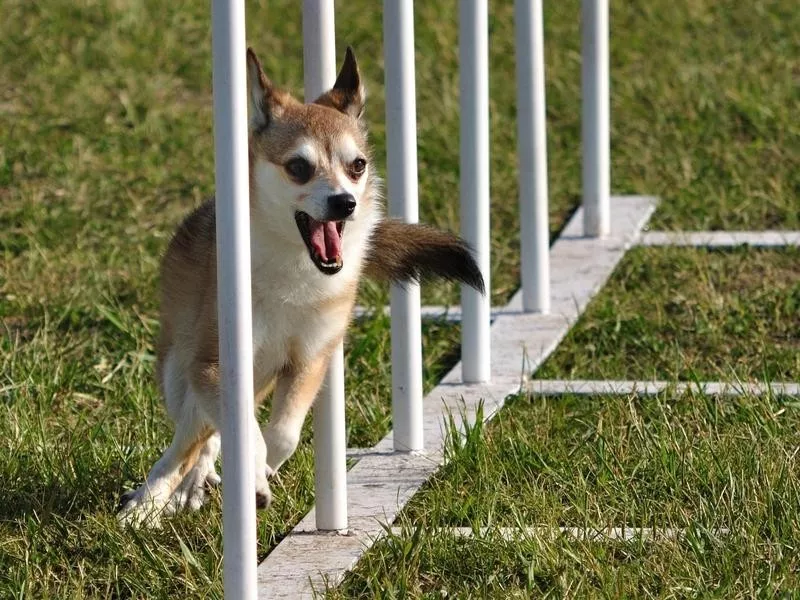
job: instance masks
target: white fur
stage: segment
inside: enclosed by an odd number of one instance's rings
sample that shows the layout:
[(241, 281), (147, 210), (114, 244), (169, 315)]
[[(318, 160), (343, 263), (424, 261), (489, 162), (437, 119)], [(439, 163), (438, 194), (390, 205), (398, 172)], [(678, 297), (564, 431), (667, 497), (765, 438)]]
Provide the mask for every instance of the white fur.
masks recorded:
[(313, 140), (305, 139), (299, 144), (291, 154), (294, 156), (298, 156), (303, 158), (313, 165), (317, 163), (318, 157), (317, 144), (315, 144)]
[(363, 194), (369, 175), (369, 164), (367, 164), (367, 170), (364, 174), (358, 181), (354, 182), (347, 176), (345, 168), (358, 158), (364, 158), (362, 153), (352, 136), (348, 134), (344, 134), (341, 138), (340, 143), (334, 150), (336, 161), (335, 160), (334, 171), (336, 175), (336, 180), (342, 191), (348, 192), (357, 198)]

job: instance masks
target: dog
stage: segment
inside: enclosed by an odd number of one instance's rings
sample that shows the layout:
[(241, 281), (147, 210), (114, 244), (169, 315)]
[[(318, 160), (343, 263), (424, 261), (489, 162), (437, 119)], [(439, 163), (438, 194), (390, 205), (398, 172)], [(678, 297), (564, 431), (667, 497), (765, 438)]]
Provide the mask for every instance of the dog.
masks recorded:
[[(261, 431), (254, 415), (250, 422), (255, 442), (256, 503), (259, 508), (269, 507), (271, 496), (268, 480), (296, 450), (304, 420), (319, 390), (333, 350), (342, 340), (350, 321), (361, 276), (398, 283), (434, 276), (462, 282), (484, 292), (484, 280), (467, 244), (461, 238), (431, 227), (383, 218), (380, 182), (372, 163), (364, 118), (365, 92), (354, 53), (349, 47), (334, 87), (306, 105), (271, 83), (252, 49), (247, 50), (253, 342), (254, 359), (253, 378), (257, 404), (272, 392), (271, 419)], [(215, 466), (220, 449), (220, 412), (215, 204), (213, 198), (192, 212), (178, 228), (163, 259), (161, 269), (161, 305), (156, 377), (175, 431), (171, 444), (152, 468), (142, 486), (123, 495), (118, 519), (129, 525), (157, 524), (162, 516), (203, 506), (208, 488), (220, 482)]]

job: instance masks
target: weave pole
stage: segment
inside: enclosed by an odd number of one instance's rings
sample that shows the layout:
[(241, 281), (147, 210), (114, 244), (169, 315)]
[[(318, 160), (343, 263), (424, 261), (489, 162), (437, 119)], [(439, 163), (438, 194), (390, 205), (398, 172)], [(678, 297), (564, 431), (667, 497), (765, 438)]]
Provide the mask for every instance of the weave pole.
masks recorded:
[(256, 551), (255, 480), (253, 452), (253, 365), (249, 201), (247, 110), (246, 90), (244, 1), (240, 0), (214, 0), (212, 7), (213, 94), (215, 159), (218, 305), (221, 402), (221, 435), (223, 462), (223, 562), (224, 594), (226, 598), (252, 600), (257, 596), (256, 578), (257, 556)]
[[(339, 344), (333, 353), (326, 378), (313, 409), (315, 464), (316, 527), (321, 530), (337, 530), (347, 528), (346, 449), (343, 345)], [(334, 0), (303, 0), (304, 78), (305, 100), (310, 103), (334, 85), (336, 70), (334, 19)]]
[(545, 69), (542, 0), (515, 0), (515, 19), (517, 86), (517, 108), (521, 233), (521, 267), (523, 298), (523, 309), (527, 312), (547, 313), (550, 309), (550, 282), (547, 167), (546, 150)]
[(486, 284), (487, 295), (483, 296), (477, 291), (463, 284), (461, 290), (462, 318), (462, 376), (465, 383), (487, 382), (490, 378), (490, 330), (491, 304), (489, 207), (490, 199), (489, 176), (489, 97), (488, 74), (488, 9), (486, 0), (461, 0), (459, 20), (460, 88), (461, 122), (460, 133), (460, 202), (462, 235), (475, 251), (477, 262)]
[[(413, 8), (412, 1), (384, 0), (384, 31), (387, 146), (387, 184), (390, 216), (412, 224), (418, 222), (418, 193)], [(395, 451), (411, 451), (423, 449), (423, 404), (420, 293), (420, 286), (414, 282), (402, 285), (394, 284), (391, 288), (392, 401), (393, 423), (393, 443)]]
[(550, 230), (548, 225), (547, 194), (547, 122), (545, 111), (544, 70), (544, 22), (541, 0), (515, 0), (514, 5), (514, 26), (517, 50), (517, 126), (519, 154), (519, 196), (521, 229), (522, 295), (522, 307), (527, 312), (545, 313), (550, 311)]
[(610, 229), (610, 115), (609, 92), (609, 51), (608, 0), (582, 0), (582, 132), (583, 154), (582, 179), (584, 216), (584, 235), (594, 237), (609, 235)]

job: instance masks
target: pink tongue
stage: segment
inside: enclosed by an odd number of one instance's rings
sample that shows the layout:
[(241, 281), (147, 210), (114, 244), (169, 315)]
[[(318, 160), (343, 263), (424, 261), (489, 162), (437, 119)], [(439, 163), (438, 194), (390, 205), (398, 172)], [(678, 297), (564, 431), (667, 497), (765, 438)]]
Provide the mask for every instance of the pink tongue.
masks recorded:
[(336, 222), (320, 222), (310, 219), (310, 239), (312, 247), (317, 254), (321, 257), (324, 262), (329, 263), (335, 262), (340, 258), (341, 252), (341, 239), (336, 226)]

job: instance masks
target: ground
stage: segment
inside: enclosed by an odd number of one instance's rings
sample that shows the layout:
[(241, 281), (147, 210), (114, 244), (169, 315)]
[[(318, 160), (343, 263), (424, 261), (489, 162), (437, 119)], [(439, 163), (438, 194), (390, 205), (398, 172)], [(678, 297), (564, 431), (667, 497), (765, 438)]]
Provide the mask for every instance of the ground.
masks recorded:
[[(0, 27), (0, 444), (0, 597), (220, 597), (222, 588), (219, 498), (201, 512), (171, 520), (162, 531), (124, 532), (113, 518), (121, 492), (140, 481), (171, 435), (153, 380), (153, 344), (157, 330), (157, 262), (178, 220), (213, 191), (209, 6), (201, 4), (103, 0), (27, 2), (8, 0)], [(476, 588), (496, 597), (551, 595), (768, 597), (797, 589), (797, 404), (772, 398), (718, 399), (667, 395), (648, 401), (625, 398), (516, 398), (494, 423), (452, 450), (453, 462), (407, 509), (398, 525), (406, 529), (372, 551), (335, 597), (468, 595)], [(612, 186), (615, 193), (657, 194), (662, 199), (652, 229), (800, 229), (800, 129), (796, 118), (800, 12), (791, 0), (757, 2), (656, 0), (644, 3), (611, 2)], [(638, 249), (629, 254), (575, 329), (535, 377), (799, 380), (800, 283), (797, 251)], [(456, 3), (415, 3), (421, 218), (444, 228), (458, 230), (458, 95)], [(491, 2), (492, 299), (502, 305), (519, 284), (513, 4)], [(580, 109), (579, 2), (545, 3), (551, 233), (556, 236), (580, 198)], [(347, 341), (348, 444), (369, 447), (390, 428), (388, 319), (376, 318), (356, 323)], [(414, 526), (513, 524), (655, 524), (689, 528), (683, 541), (647, 544), (579, 542), (537, 535), (516, 544), (489, 539), (465, 543)], [(273, 80), (299, 93), (303, 79), (300, 7), (287, 1), (247, 3), (248, 36)], [(337, 3), (337, 40), (355, 47), (369, 91), (367, 112), (377, 161), (383, 170), (385, 146), (380, 2)], [(271, 510), (259, 515), (259, 553), (262, 558), (313, 503), (313, 459), (308, 436), (287, 466)], [(458, 356), (459, 328), (431, 322), (424, 334), (426, 382), (430, 387)], [(458, 302), (455, 287), (433, 286), (424, 289), (425, 302)], [(387, 299), (386, 289), (370, 285), (362, 290), (361, 303), (377, 307)], [(712, 535), (719, 526), (736, 529), (728, 538)]]

